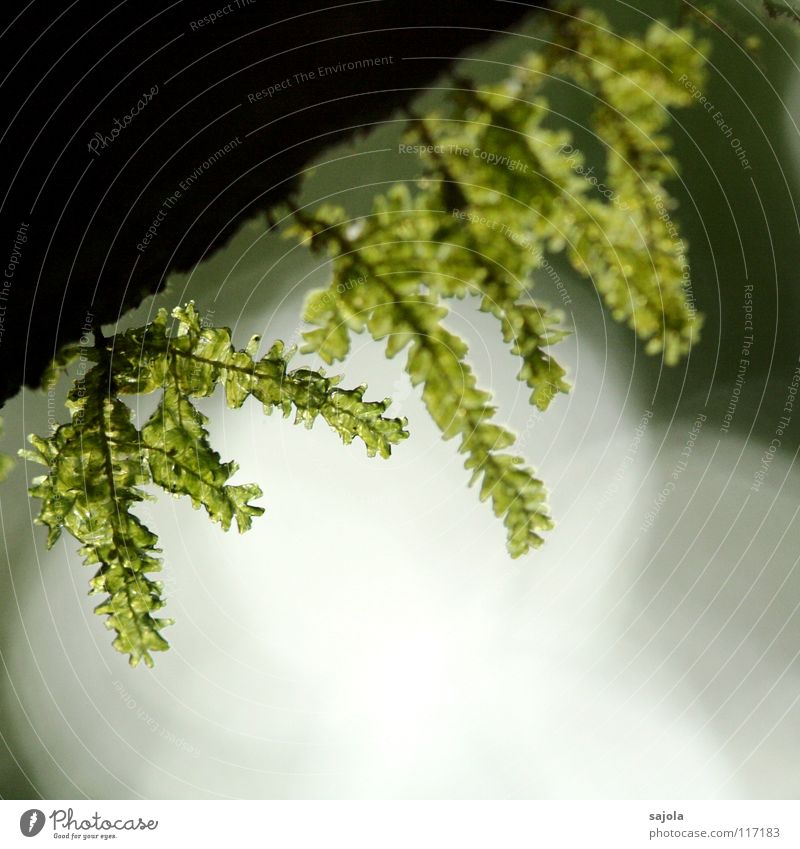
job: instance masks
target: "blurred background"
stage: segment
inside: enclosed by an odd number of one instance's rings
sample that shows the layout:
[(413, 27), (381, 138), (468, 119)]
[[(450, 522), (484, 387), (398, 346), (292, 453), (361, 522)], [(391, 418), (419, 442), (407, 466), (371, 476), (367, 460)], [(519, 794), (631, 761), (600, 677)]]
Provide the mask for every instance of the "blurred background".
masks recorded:
[[(514, 562), (505, 554), (503, 526), (470, 488), (454, 444), (443, 442), (400, 366), (361, 336), (343, 370), (347, 386), (369, 383), (368, 398), (393, 397), (391, 412), (408, 417), (411, 435), (387, 461), (366, 458), (360, 445), (344, 446), (320, 423), (310, 433), (251, 404), (231, 412), (217, 395), (204, 404), (216, 450), (241, 464), (236, 481), (260, 483), (266, 513), (246, 535), (225, 534), (187, 503), (164, 496), (138, 510), (163, 547), (171, 650), (157, 657), (154, 670), (128, 668), (86, 594), (89, 573), (66, 534), (49, 553), (25, 488), (42, 469), (21, 460), (0, 491), (0, 646), (2, 658), (0, 796), (23, 798), (797, 798), (800, 716), (799, 405), (787, 426), (779, 425), (800, 354), (797, 329), (798, 183), (799, 29), (787, 18), (770, 19), (759, 2), (717, 3), (720, 28), (684, 2), (598, 3), (618, 26), (640, 29), (654, 19), (694, 22), (714, 42), (707, 94), (745, 147), (751, 170), (745, 170), (719, 127), (703, 108), (678, 112), (671, 130), (682, 177), (671, 186), (681, 205), (673, 214), (689, 240), (695, 302), (707, 318), (702, 340), (686, 361), (671, 370), (644, 354), (630, 331), (609, 320), (589, 282), (572, 274), (557, 255), (550, 258), (571, 301), (565, 312), (573, 333), (557, 350), (575, 388), (542, 415), (533, 410), (493, 320), (468, 302), (454, 304), (451, 325), (467, 339), (480, 384), (491, 388), (503, 417), (520, 435), (520, 450), (548, 484), (556, 527), (541, 550)], [(143, 323), (156, 310), (193, 298), (208, 322), (230, 326), (240, 346), (254, 333), (298, 343), (303, 298), (329, 278), (326, 263), (254, 218), (222, 250), (104, 332)], [(418, 163), (396, 153), (403, 120), (399, 114), (351, 144), (327, 151), (303, 186), (302, 204), (333, 196), (355, 214), (366, 212), (384, 182), (414, 177)], [(46, 433), (49, 412), (65, 421), (63, 384), (51, 395), (26, 389), (3, 408), (5, 451), (12, 451), (29, 432)], [(528, 25), (463, 59), (457, 71), (482, 80), (498, 79), (538, 41)], [(755, 326), (749, 367), (737, 386), (749, 285)], [(543, 273), (536, 279), (535, 297), (559, 304), (555, 277)], [(581, 105), (554, 89), (552, 104), (577, 121)], [(448, 95), (445, 78), (421, 102), (427, 106)], [(762, 45), (752, 56), (743, 46), (755, 34)], [(149, 415), (153, 399), (143, 398), (136, 413)]]

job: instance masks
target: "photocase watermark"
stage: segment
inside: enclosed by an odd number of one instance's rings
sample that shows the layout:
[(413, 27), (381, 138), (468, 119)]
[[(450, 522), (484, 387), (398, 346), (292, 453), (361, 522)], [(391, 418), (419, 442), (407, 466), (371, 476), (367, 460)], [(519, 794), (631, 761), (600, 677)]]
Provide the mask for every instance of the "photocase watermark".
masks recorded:
[(196, 758), (200, 756), (200, 751), (185, 740), (162, 726), (144, 707), (139, 705), (135, 699), (126, 689), (120, 681), (116, 680), (113, 685), (123, 703), (129, 710), (134, 711), (138, 719), (142, 721), (152, 733), (181, 749)]
[(515, 445), (518, 450), (522, 450), (527, 444), (538, 423), (544, 417), (540, 409), (533, 407), (522, 430), (518, 433)]
[(236, 136), (199, 165), (185, 178), (179, 182), (179, 188), (181, 192), (186, 192), (197, 182), (199, 178), (219, 160), (238, 147), (241, 143), (239, 136)]
[(108, 133), (96, 132), (87, 145), (88, 150), (97, 157), (101, 156), (101, 151), (111, 146), (119, 136), (147, 106), (159, 92), (159, 88), (156, 83), (150, 90), (143, 93), (131, 110), (123, 115), (122, 119), (114, 118), (114, 125)]
[(247, 101), (252, 104), (265, 99), (269, 99), (282, 92), (300, 85), (319, 79), (343, 73), (383, 66), (394, 64), (394, 55), (360, 59), (329, 65), (322, 66), (303, 72), (298, 72), (274, 83), (258, 91), (247, 94)]
[(39, 809), (27, 809), (20, 817), (20, 830), (23, 835), (27, 837), (33, 837), (40, 833), (44, 826), (46, 821), (45, 813)]
[(22, 247), (28, 239), (29, 224), (21, 222), (17, 229), (10, 253), (4, 271), (0, 288), (0, 344), (1, 346), (5, 328), (7, 304), (10, 298), (10, 293), (13, 283), (22, 255)]
[(567, 157), (567, 162), (575, 173), (582, 177), (604, 197), (622, 211), (628, 211), (631, 207), (621, 199), (619, 194), (610, 187), (599, 181), (594, 172), (594, 165), (587, 169), (581, 161), (582, 156), (580, 151), (576, 149), (570, 144), (563, 144), (558, 153)]
[(747, 153), (739, 138), (734, 135), (733, 127), (727, 123), (723, 114), (689, 78), (686, 74), (682, 74), (678, 80), (691, 93), (693, 98), (711, 115), (712, 119), (725, 137), (730, 141), (730, 145), (738, 159), (744, 171), (752, 170)]
[(399, 143), (398, 148), (398, 153), (405, 154), (411, 154), (419, 156), (424, 154), (444, 156), (445, 155), (479, 159), (489, 165), (504, 168), (512, 172), (528, 173), (529, 165), (521, 160), (513, 158), (507, 155), (486, 150), (479, 147), (470, 148), (455, 144), (444, 145), (435, 143), (423, 144), (409, 144)]
[(36, 808), (25, 811), (20, 818), (20, 832), (27, 837), (33, 837), (39, 834), (45, 826), (47, 818), (51, 820), (53, 837), (72, 840), (100, 839), (105, 840), (117, 838), (116, 832), (137, 831), (156, 831), (160, 821), (152, 819), (145, 820), (140, 817), (107, 819), (97, 811), (87, 817), (77, 816), (73, 808), (64, 809), (56, 808), (47, 817), (42, 810)]
[(350, 276), (346, 281), (338, 283), (335, 287), (325, 289), (319, 297), (315, 297), (311, 304), (303, 310), (300, 320), (290, 335), (286, 336), (287, 344), (294, 346), (303, 344), (304, 333), (309, 331), (308, 324), (315, 321), (320, 315), (336, 305), (337, 296), (366, 284), (368, 279), (366, 275)]
[(528, 252), (534, 257), (539, 268), (543, 269), (555, 286), (564, 307), (572, 304), (572, 300), (560, 275), (549, 261), (540, 247), (530, 238), (513, 230), (507, 224), (471, 211), (455, 208), (452, 211), (453, 218), (486, 227), (505, 236), (519, 248)]
[(645, 409), (638, 423), (628, 444), (624, 455), (616, 470), (612, 481), (596, 504), (595, 509), (597, 510), (618, 494), (620, 486), (628, 471), (634, 462), (649, 425), (654, 415), (653, 410)]
[(306, 314), (306, 320), (311, 320), (322, 311), (333, 305), (336, 301), (336, 295), (341, 295), (363, 285), (368, 281), (366, 275), (359, 275), (361, 276), (350, 277), (346, 281), (338, 283), (335, 288), (326, 290), (313, 304)]
[(707, 418), (706, 414), (698, 413), (689, 431), (683, 448), (678, 459), (675, 464), (668, 480), (654, 499), (640, 527), (640, 533), (647, 532), (653, 525), (657, 517), (675, 489), (678, 481), (685, 470), (694, 451), (696, 441)]
[[(81, 331), (81, 336), (79, 342), (80, 353), (79, 353), (75, 379), (72, 392), (76, 398), (80, 399), (86, 395), (86, 375), (89, 359), (85, 351), (93, 345), (93, 341), (89, 334), (93, 333), (95, 317), (93, 313), (87, 311)], [(48, 387), (48, 426), (51, 434), (59, 427), (55, 414), (55, 379)], [(72, 421), (76, 424), (82, 424), (84, 416), (83, 410), (79, 409), (73, 415)]]
[(753, 331), (754, 327), (753, 314), (753, 300), (752, 296), (754, 288), (752, 284), (745, 284), (744, 289), (743, 309), (744, 315), (744, 332), (738, 365), (737, 374), (730, 398), (720, 426), (720, 433), (728, 433), (734, 417), (741, 393), (746, 381), (746, 376), (750, 363), (750, 350), (754, 340)]
[(255, 4), (256, 0), (232, 0), (234, 1), (201, 18), (191, 21), (188, 27), (193, 33), (204, 27), (211, 26), (221, 19), (234, 12)]
[(681, 237), (677, 227), (672, 218), (661, 194), (656, 194), (653, 199), (659, 219), (664, 222), (669, 236), (676, 248), (677, 256), (677, 262), (681, 271), (681, 283), (688, 312), (691, 318), (695, 318), (697, 313), (691, 278), (691, 273), (687, 253), (687, 247), (685, 242)]
[(759, 468), (755, 473), (749, 491), (756, 493), (760, 491), (770, 469), (773, 460), (782, 443), (782, 438), (788, 429), (792, 419), (794, 407), (800, 384), (800, 360), (798, 360), (791, 381), (786, 387), (787, 393), (784, 400), (784, 405), (774, 431), (774, 436), (769, 445), (763, 452)]
[(221, 159), (237, 148), (241, 143), (240, 137), (236, 136), (200, 164), (178, 184), (178, 188), (162, 202), (161, 207), (142, 238), (136, 247), (140, 253), (144, 253), (148, 246), (158, 234), (161, 225), (167, 217), (170, 210), (176, 206), (183, 196), (200, 178), (210, 168)]

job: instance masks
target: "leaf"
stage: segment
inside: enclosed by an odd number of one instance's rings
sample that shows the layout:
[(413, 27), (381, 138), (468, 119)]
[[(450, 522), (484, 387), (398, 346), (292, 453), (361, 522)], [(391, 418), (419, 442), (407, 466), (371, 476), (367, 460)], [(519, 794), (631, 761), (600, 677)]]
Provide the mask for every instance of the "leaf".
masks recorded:
[[(29, 436), (31, 448), (20, 454), (47, 467), (47, 474), (35, 479), (29, 493), (43, 501), (37, 521), (48, 527), (48, 546), (52, 546), (65, 528), (79, 541), (86, 564), (99, 567), (91, 583), (91, 593), (107, 596), (95, 611), (107, 617), (106, 626), (117, 634), (113, 646), (130, 657), (130, 665), (153, 664), (152, 652), (169, 648), (161, 632), (173, 620), (155, 616), (165, 603), (161, 583), (149, 576), (162, 568), (156, 537), (132, 511), (145, 496), (143, 486), (152, 483), (177, 496), (187, 496), (195, 508), (203, 507), (210, 518), (228, 531), (233, 521), (243, 533), (264, 510), (250, 502), (263, 494), (256, 484), (233, 485), (228, 482), (238, 469), (235, 462), (223, 462), (211, 446), (205, 418), (190, 399), (209, 396), (221, 385), (229, 407), (240, 407), (250, 395), (260, 401), (267, 413), (276, 408), (310, 427), (319, 416), (347, 443), (359, 437), (370, 455), (390, 456), (392, 446), (407, 437), (403, 420), (383, 417), (389, 401), (364, 402), (364, 386), (349, 390), (338, 388), (339, 379), (308, 369), (289, 371), (282, 343), (276, 342), (263, 359), (255, 360), (259, 339), (253, 338), (244, 350), (234, 349), (228, 328), (203, 327), (192, 302), (171, 312), (160, 311), (150, 324), (102, 341), (92, 354), (95, 366), (74, 383), (66, 401), (72, 420), (58, 427), (50, 437)], [(157, 408), (140, 430), (132, 423), (131, 412), (119, 395), (162, 392)]]
[(120, 401), (106, 394), (107, 370), (95, 367), (88, 374), (84, 384), (76, 384), (70, 393), (73, 415), (71, 423), (61, 425), (50, 438), (29, 437), (34, 449), (21, 452), (22, 456), (48, 466), (48, 475), (34, 481), (30, 494), (43, 500), (37, 522), (48, 526), (48, 548), (53, 545), (64, 527), (82, 544), (81, 551), (87, 565), (99, 564), (99, 569), (91, 582), (91, 594), (107, 594), (106, 600), (96, 607), (96, 613), (107, 616), (106, 626), (117, 634), (113, 644), (117, 650), (130, 655), (131, 666), (143, 660), (149, 667), (153, 664), (151, 652), (167, 649), (167, 643), (159, 632), (172, 622), (152, 615), (163, 607), (160, 584), (147, 576), (162, 569), (155, 537), (131, 512), (133, 505), (145, 497), (140, 487), (150, 481), (138, 455), (138, 434), (132, 423), (130, 410)]
[(264, 514), (263, 508), (251, 505), (248, 500), (261, 497), (263, 493), (257, 485), (231, 486), (226, 483), (238, 468), (234, 462), (222, 463), (219, 456), (210, 446), (208, 433), (204, 427), (206, 419), (173, 385), (165, 389), (161, 402), (141, 431), (142, 448), (153, 482), (176, 495), (188, 495), (194, 508), (204, 507), (210, 518), (228, 531), (234, 518), (240, 534), (250, 528), (253, 517)]
[[(531, 389), (530, 402), (542, 411), (569, 389), (564, 368), (554, 359), (550, 348), (566, 336), (562, 313), (529, 296), (533, 279), (546, 273), (565, 308), (572, 298), (547, 255), (561, 252), (576, 271), (592, 280), (614, 318), (632, 327), (650, 353), (661, 353), (667, 365), (677, 362), (697, 339), (702, 320), (693, 303), (686, 251), (666, 183), (676, 174), (665, 130), (671, 118), (668, 109), (689, 106), (693, 98), (680, 76), (703, 84), (707, 46), (685, 29), (670, 30), (656, 22), (642, 35), (615, 36), (604, 16), (584, 9), (578, 14), (555, 16), (550, 47), (527, 58), (505, 81), (476, 90), (469, 81), (455, 80), (457, 93), (445, 113), (413, 118), (405, 135), (405, 152), (419, 152), (424, 172), (415, 189), (398, 182), (376, 198), (370, 215), (352, 220), (343, 209), (326, 204), (314, 211), (294, 210), (294, 222), (286, 232), (329, 256), (332, 275), (328, 288), (310, 294), (303, 315), (313, 328), (304, 334), (305, 348), (331, 363), (349, 354), (351, 334), (367, 330), (375, 340), (385, 340), (387, 357), (407, 350), (406, 369), (445, 439), (459, 436), (467, 466), (509, 531), (508, 550), (516, 557), (542, 541), (539, 532), (551, 527), (543, 484), (517, 458), (497, 452), (513, 445), (514, 435), (496, 423), (488, 393), (479, 390), (467, 363), (465, 342), (447, 329), (445, 299), (475, 295), (482, 311), (495, 315), (504, 341), (521, 363), (517, 376)], [(592, 168), (567, 129), (555, 129), (543, 86), (556, 76), (567, 80), (593, 95), (592, 131), (605, 147), (604, 167)]]
[[(519, 459), (499, 452), (516, 442), (513, 433), (491, 421), (495, 414), (488, 392), (479, 389), (466, 359), (467, 345), (443, 326), (447, 311), (437, 294), (423, 291), (420, 283), (412, 295), (407, 286), (397, 287), (389, 270), (382, 274), (365, 254), (374, 236), (371, 219), (360, 228), (359, 244), (348, 239), (344, 218), (329, 211), (315, 226), (325, 228), (327, 242), (341, 240), (334, 252), (334, 279), (326, 293), (345, 313), (356, 291), (341, 282), (355, 274), (366, 281), (357, 294), (359, 311), (373, 339), (387, 339), (387, 356), (394, 356), (407, 348), (406, 369), (413, 385), (423, 385), (422, 399), (445, 439), (460, 438), (460, 451), (466, 455), (465, 467), (473, 472), (472, 482), (481, 480), (481, 498), (491, 500), (495, 514), (503, 519), (508, 535), (507, 546), (514, 558), (543, 543), (541, 532), (552, 528), (543, 484)], [(509, 306), (509, 316), (502, 313), (511, 339), (518, 314), (528, 322), (514, 351), (524, 355), (526, 374), (541, 404), (548, 402), (554, 387), (563, 391), (562, 370), (539, 352), (541, 346), (561, 337), (537, 312)], [(322, 336), (306, 335), (307, 344), (326, 345)], [(314, 230), (314, 220), (303, 218), (305, 231)], [(535, 329), (541, 333), (535, 337), (525, 332)], [(360, 240), (367, 240), (365, 247), (361, 247)]]

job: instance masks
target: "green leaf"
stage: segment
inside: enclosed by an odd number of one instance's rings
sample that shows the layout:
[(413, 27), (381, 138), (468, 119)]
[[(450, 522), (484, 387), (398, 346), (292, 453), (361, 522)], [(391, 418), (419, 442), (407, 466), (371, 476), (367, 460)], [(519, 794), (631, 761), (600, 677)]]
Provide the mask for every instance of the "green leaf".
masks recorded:
[[(251, 395), (269, 412), (276, 408), (309, 427), (320, 416), (347, 444), (357, 437), (364, 442), (368, 455), (390, 456), (392, 446), (407, 437), (403, 420), (384, 417), (389, 401), (364, 402), (364, 386), (349, 390), (338, 388), (339, 379), (308, 369), (287, 370), (289, 356), (278, 341), (260, 361), (255, 359), (260, 340), (252, 338), (244, 350), (234, 349), (228, 328), (203, 327), (193, 303), (168, 312), (161, 310), (150, 324), (102, 341), (90, 358), (97, 364), (74, 383), (67, 400), (71, 421), (58, 427), (50, 437), (29, 436), (31, 448), (20, 454), (47, 467), (47, 474), (34, 480), (29, 493), (43, 501), (37, 521), (48, 528), (48, 546), (52, 546), (65, 528), (79, 541), (86, 564), (99, 567), (91, 583), (91, 593), (107, 596), (95, 611), (107, 617), (106, 626), (117, 634), (113, 646), (130, 657), (130, 665), (153, 664), (152, 652), (169, 648), (161, 632), (172, 620), (155, 616), (164, 605), (161, 583), (149, 576), (162, 568), (156, 537), (132, 511), (146, 497), (142, 487), (152, 483), (177, 497), (184, 496), (227, 531), (234, 521), (243, 533), (264, 510), (250, 502), (263, 494), (256, 484), (233, 485), (228, 482), (238, 468), (234, 462), (223, 462), (211, 446), (205, 416), (192, 404), (192, 398), (207, 397), (220, 385), (230, 408), (240, 407)], [(155, 411), (139, 431), (133, 423), (130, 410), (120, 395), (162, 392)]]
[(249, 504), (250, 499), (262, 497), (262, 491), (257, 485), (231, 486), (226, 483), (238, 468), (234, 462), (222, 463), (219, 456), (209, 445), (209, 435), (204, 426), (206, 419), (173, 385), (165, 389), (161, 402), (141, 431), (142, 446), (153, 482), (177, 496), (188, 495), (195, 508), (204, 507), (210, 518), (228, 531), (234, 518), (240, 533), (250, 528), (253, 517), (263, 514), (263, 508)]
[[(407, 349), (406, 369), (446, 440), (459, 435), (466, 462), (509, 530), (509, 551), (516, 557), (542, 541), (538, 531), (550, 528), (543, 485), (518, 459), (497, 452), (513, 445), (514, 435), (496, 423), (488, 394), (478, 389), (466, 360), (466, 344), (446, 328), (445, 299), (475, 295), (482, 311), (495, 315), (504, 341), (521, 363), (517, 376), (531, 389), (530, 402), (542, 411), (569, 388), (564, 368), (552, 356), (551, 347), (566, 336), (562, 313), (529, 296), (534, 278), (546, 271), (565, 307), (572, 301), (547, 255), (561, 252), (577, 272), (591, 279), (615, 319), (632, 327), (650, 353), (661, 353), (667, 365), (676, 363), (697, 339), (703, 318), (694, 308), (686, 251), (666, 183), (677, 174), (668, 139), (669, 110), (692, 104), (691, 92), (680, 81), (682, 74), (702, 86), (707, 46), (686, 29), (671, 30), (656, 22), (642, 35), (615, 35), (603, 15), (584, 9), (579, 14), (555, 15), (549, 48), (530, 56), (504, 81), (476, 90), (468, 81), (456, 80), (457, 92), (445, 112), (412, 119), (403, 142), (423, 158), (423, 175), (414, 190), (399, 182), (375, 199), (371, 214), (352, 220), (343, 209), (326, 204), (315, 211), (296, 210), (288, 234), (328, 254), (332, 275), (328, 288), (310, 294), (303, 315), (313, 328), (304, 334), (305, 350), (316, 352), (328, 363), (348, 355), (351, 334), (367, 330), (375, 340), (385, 340), (388, 357)], [(593, 94), (592, 130), (605, 149), (603, 168), (590, 167), (567, 127), (556, 128), (543, 86), (558, 76)]]

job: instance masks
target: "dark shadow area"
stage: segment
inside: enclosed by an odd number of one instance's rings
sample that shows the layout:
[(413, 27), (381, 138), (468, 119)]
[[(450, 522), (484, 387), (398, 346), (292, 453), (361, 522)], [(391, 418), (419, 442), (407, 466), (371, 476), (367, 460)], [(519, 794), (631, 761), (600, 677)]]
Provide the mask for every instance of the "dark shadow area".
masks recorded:
[(540, 3), (483, 2), (453, 6), (412, 0), (244, 2), (220, 8), (204, 3), (125, 2), (108, 8), (87, 2), (60, 5), (5, 5), (3, 15), (4, 102), (8, 121), (0, 146), (5, 165), (0, 223), (4, 247), (5, 286), (0, 401), (14, 395), (22, 383), (35, 386), (58, 345), (78, 339), (93, 317), (108, 323), (158, 289), (170, 271), (186, 270), (226, 242), (244, 219), (286, 197), (304, 166), (321, 150), (399, 109), (467, 48), (507, 30)]

